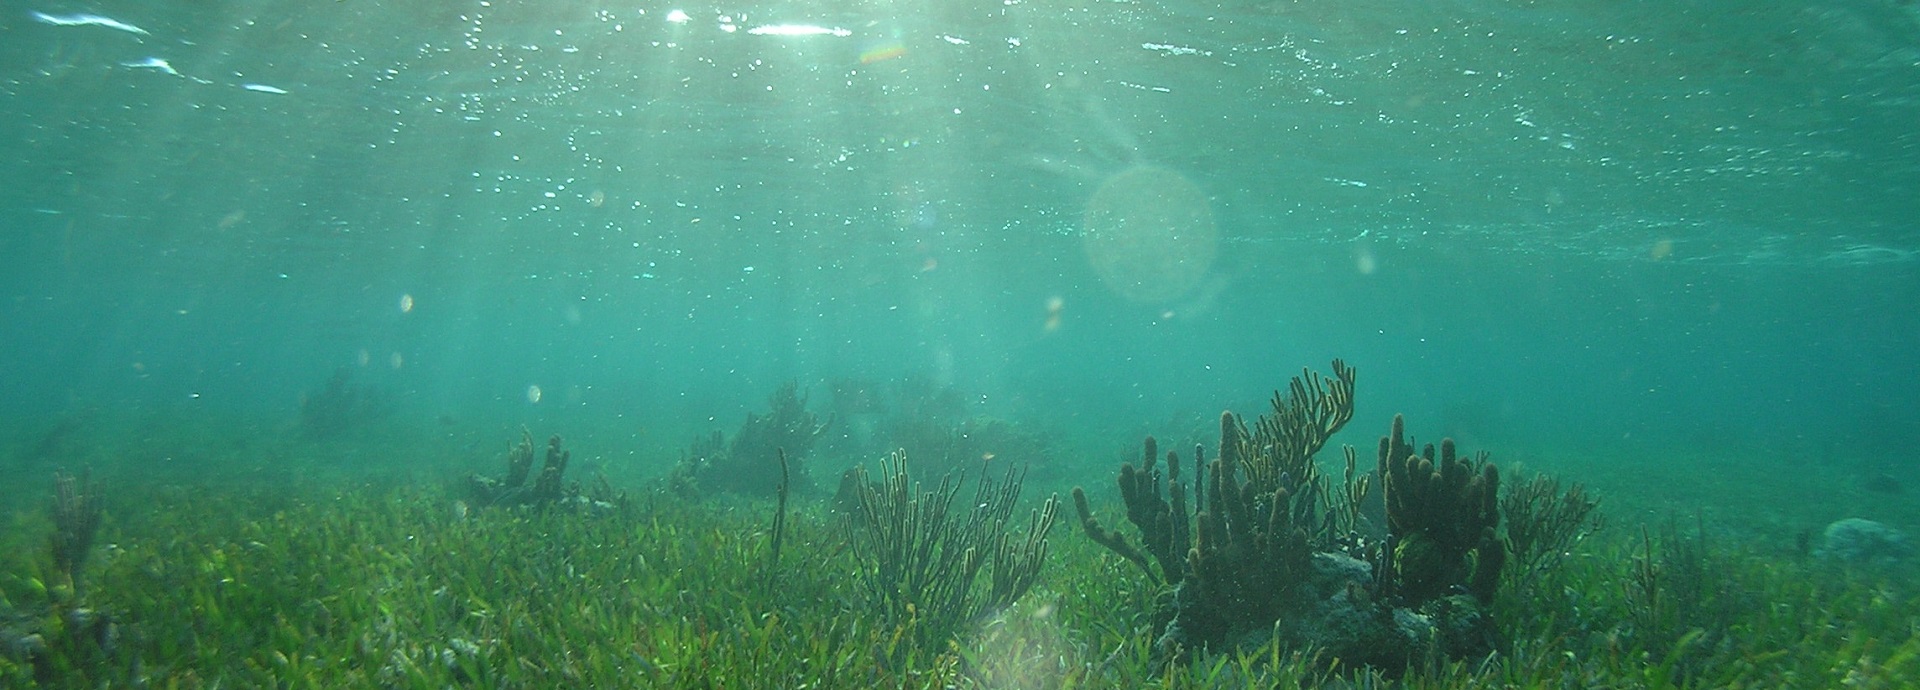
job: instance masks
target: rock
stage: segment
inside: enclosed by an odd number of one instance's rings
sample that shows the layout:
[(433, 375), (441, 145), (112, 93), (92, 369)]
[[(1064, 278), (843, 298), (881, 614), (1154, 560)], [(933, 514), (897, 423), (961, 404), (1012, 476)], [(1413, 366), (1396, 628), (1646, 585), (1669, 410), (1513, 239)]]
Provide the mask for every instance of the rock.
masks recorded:
[(1906, 533), (1882, 523), (1858, 518), (1850, 518), (1828, 524), (1813, 554), (1820, 559), (1855, 565), (1887, 565), (1902, 561), (1912, 556), (1913, 546)]

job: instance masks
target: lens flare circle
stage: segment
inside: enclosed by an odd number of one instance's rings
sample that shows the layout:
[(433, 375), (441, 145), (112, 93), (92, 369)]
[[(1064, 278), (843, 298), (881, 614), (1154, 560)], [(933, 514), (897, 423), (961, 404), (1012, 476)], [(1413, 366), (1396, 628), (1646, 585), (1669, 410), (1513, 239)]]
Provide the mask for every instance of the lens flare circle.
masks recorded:
[(1218, 233), (1208, 199), (1200, 189), (1177, 172), (1157, 167), (1138, 165), (1109, 177), (1090, 198), (1083, 219), (1082, 244), (1090, 264), (1109, 289), (1134, 302), (1157, 303), (1178, 299), (1201, 285), (1211, 270), (1218, 251)]

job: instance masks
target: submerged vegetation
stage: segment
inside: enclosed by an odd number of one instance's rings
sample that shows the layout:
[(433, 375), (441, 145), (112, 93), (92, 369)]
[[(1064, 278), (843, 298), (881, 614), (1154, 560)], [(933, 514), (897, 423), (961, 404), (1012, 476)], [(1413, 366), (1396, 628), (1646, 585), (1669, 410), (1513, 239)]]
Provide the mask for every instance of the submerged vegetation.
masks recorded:
[(299, 400), (299, 427), (302, 432), (315, 439), (333, 438), (345, 435), (381, 419), (390, 413), (390, 402), (383, 393), (353, 380), (353, 370), (345, 366), (337, 368), (321, 388), (303, 394)]
[(865, 600), (861, 610), (875, 615), (882, 627), (903, 632), (921, 652), (936, 652), (962, 631), (1012, 607), (1038, 580), (1048, 552), (1048, 534), (1057, 512), (1057, 500), (1050, 498), (1033, 515), (1025, 534), (1017, 537), (1007, 531), (1024, 479), (1011, 465), (1002, 481), (978, 476), (972, 499), (955, 509), (954, 500), (966, 479), (950, 472), (933, 488), (923, 492), (909, 473), (905, 453), (896, 452), (881, 464), (882, 482), (872, 482), (863, 466), (852, 473), (858, 507), (850, 514), (850, 542), (856, 557), (856, 578)]
[(675, 469), (670, 481), (676, 491), (690, 497), (713, 493), (725, 493), (765, 497), (774, 496), (792, 488), (805, 491), (813, 482), (807, 461), (815, 444), (832, 422), (819, 420), (807, 407), (807, 399), (795, 382), (786, 382), (769, 396), (767, 415), (750, 413), (730, 440), (718, 430), (696, 438)]
[[(1331, 379), (1306, 371), (1273, 397), (1270, 413), (1259, 418), (1252, 430), (1234, 414), (1222, 414), (1218, 458), (1203, 463), (1204, 447), (1195, 447), (1195, 489), (1191, 502), (1179, 477), (1180, 457), (1166, 454), (1166, 490), (1163, 494), (1155, 439), (1147, 438), (1142, 466), (1123, 465), (1118, 481), (1127, 514), (1159, 568), (1159, 581), (1175, 584), (1171, 596), (1155, 604), (1157, 665), (1190, 660), (1195, 652), (1223, 652), (1272, 645), (1285, 652), (1319, 651), (1333, 668), (1358, 665), (1394, 676), (1422, 660), (1462, 659), (1487, 655), (1495, 648), (1498, 634), (1485, 607), (1493, 600), (1506, 552), (1498, 536), (1498, 473), (1485, 458), (1459, 459), (1451, 439), (1415, 452), (1397, 415), (1389, 435), (1380, 439), (1377, 468), (1371, 477), (1359, 476), (1349, 451), (1345, 479), (1337, 489), (1320, 473), (1315, 456), (1352, 417), (1356, 372), (1336, 359)], [(1083, 490), (1075, 489), (1075, 504), (1087, 536), (1143, 568), (1146, 561), (1123, 536), (1103, 528), (1091, 512)], [(1384, 519), (1370, 525), (1362, 516), (1375, 478), (1381, 478)]]
[[(667, 476), (594, 510), (550, 509), (540, 500), (531, 434), (511, 449), (504, 478), (466, 473), (498, 470), (499, 455), (481, 456), (437, 479), (235, 483), (59, 477), (37, 502), (19, 503), (0, 541), (0, 687), (278, 687), (293, 688), (736, 687), (1413, 687), (1911, 687), (1920, 680), (1913, 563), (1858, 565), (1755, 539), (1702, 517), (1601, 520), (1600, 502), (1585, 486), (1502, 467), (1443, 443), (1417, 449), (1395, 422), (1370, 473), (1349, 453), (1342, 477), (1313, 459), (1351, 417), (1352, 370), (1337, 362), (1329, 379), (1305, 373), (1259, 421), (1223, 416), (1218, 457), (1164, 455), (1152, 442), (1112, 489), (1074, 492), (1086, 538), (1050, 538), (1054, 501), (1023, 499), (1020, 470), (914, 479), (900, 454), (852, 473), (852, 507), (818, 493), (731, 496), (677, 492)], [(1421, 619), (1471, 633), (1366, 656), (1359, 641)], [(554, 487), (570, 453), (547, 443)], [(1124, 514), (1132, 527), (1086, 519)]]
[(927, 376), (910, 376), (886, 383), (841, 378), (830, 383), (831, 405), (838, 426), (830, 437), (831, 449), (851, 457), (882, 456), (899, 449), (913, 459), (912, 469), (917, 479), (936, 480), (951, 472), (967, 472), (995, 461), (1023, 464), (1036, 476), (1045, 477), (1056, 470), (1048, 436), (1024, 424), (978, 413), (968, 401), (983, 396), (966, 394), (954, 386), (938, 384)]

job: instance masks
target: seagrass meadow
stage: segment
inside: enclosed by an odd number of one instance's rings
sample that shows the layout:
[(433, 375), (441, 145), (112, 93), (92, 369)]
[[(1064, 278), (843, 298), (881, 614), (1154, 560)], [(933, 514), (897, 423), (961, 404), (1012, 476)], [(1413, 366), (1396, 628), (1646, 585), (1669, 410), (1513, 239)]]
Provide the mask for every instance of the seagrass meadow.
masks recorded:
[[(239, 431), (181, 425), (166, 442), (200, 441), (208, 450), (194, 466), (156, 473), (99, 462), (88, 485), (106, 506), (92, 555), (67, 582), (48, 546), (55, 524), (51, 473), (10, 483), (0, 574), (0, 623), (10, 648), (0, 659), (0, 681), (10, 688), (139, 687), (489, 688), (554, 687), (792, 688), (1347, 687), (1469, 688), (1544, 687), (1910, 687), (1920, 674), (1912, 564), (1845, 564), (1809, 554), (1807, 537), (1758, 525), (1816, 520), (1829, 508), (1795, 499), (1814, 489), (1847, 492), (1845, 485), (1761, 484), (1735, 504), (1675, 507), (1631, 481), (1593, 478), (1603, 518), (1529, 570), (1513, 569), (1489, 608), (1501, 635), (1485, 656), (1418, 661), (1399, 669), (1368, 668), (1275, 641), (1193, 653), (1183, 664), (1156, 660), (1153, 610), (1169, 588), (1067, 525), (1054, 525), (1048, 559), (1024, 597), (929, 640), (917, 633), (924, 616), (889, 616), (863, 593), (854, 531), (825, 492), (795, 497), (784, 525), (784, 553), (770, 561), (775, 499), (676, 495), (660, 479), (608, 482), (617, 492), (606, 509), (470, 505), (461, 470), (493, 472), (501, 453), (408, 467), (404, 458), (447, 456), (445, 439), (387, 435), (376, 453), (393, 465), (341, 467), (342, 445), (238, 439)], [(1091, 487), (1093, 510), (1115, 520), (1123, 509), (1114, 491)], [(1029, 481), (1019, 514), (1060, 488)], [(103, 456), (129, 452), (113, 440), (71, 441)]]

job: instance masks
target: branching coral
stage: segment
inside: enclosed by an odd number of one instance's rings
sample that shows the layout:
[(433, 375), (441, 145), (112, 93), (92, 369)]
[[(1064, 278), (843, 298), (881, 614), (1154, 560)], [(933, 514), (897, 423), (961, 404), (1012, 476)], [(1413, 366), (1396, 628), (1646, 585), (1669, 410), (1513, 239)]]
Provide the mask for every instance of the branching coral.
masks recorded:
[(1163, 495), (1160, 488), (1160, 471), (1157, 466), (1157, 443), (1151, 435), (1145, 439), (1143, 465), (1137, 469), (1131, 463), (1123, 464), (1118, 477), (1119, 490), (1128, 510), (1128, 519), (1140, 530), (1144, 546), (1161, 568), (1157, 574), (1147, 562), (1146, 556), (1130, 545), (1122, 534), (1104, 528), (1092, 514), (1084, 491), (1077, 487), (1073, 490), (1075, 506), (1083, 531), (1092, 539), (1137, 565), (1157, 581), (1177, 583), (1185, 576), (1189, 530), (1185, 488), (1178, 479), (1179, 457), (1170, 451), (1167, 458), (1167, 493)]
[[(1178, 455), (1167, 453), (1164, 493), (1154, 440), (1148, 439), (1143, 464), (1122, 466), (1118, 483), (1129, 521), (1139, 528), (1141, 548), (1098, 523), (1083, 492), (1076, 489), (1076, 510), (1089, 537), (1152, 574), (1148, 556), (1160, 565), (1159, 579), (1177, 586), (1155, 618), (1166, 623), (1155, 650), (1162, 662), (1184, 658), (1194, 650), (1242, 647), (1271, 640), (1296, 649), (1315, 648), (1344, 661), (1394, 671), (1429, 656), (1459, 657), (1486, 652), (1493, 640), (1484, 607), (1497, 583), (1505, 552), (1496, 536), (1498, 474), (1484, 458), (1460, 459), (1450, 441), (1414, 454), (1396, 417), (1392, 433), (1381, 442), (1379, 465), (1387, 506), (1388, 542), (1373, 543), (1358, 532), (1373, 480), (1361, 474), (1349, 449), (1344, 482), (1331, 488), (1315, 457), (1353, 417), (1355, 370), (1335, 359), (1331, 378), (1306, 371), (1273, 397), (1271, 411), (1251, 426), (1229, 412), (1220, 416), (1220, 456), (1209, 463), (1196, 462), (1194, 501), (1200, 508), (1189, 520)], [(1476, 596), (1454, 596), (1462, 588)]]
[[(853, 549), (861, 565), (860, 582), (870, 605), (896, 630), (912, 634), (924, 649), (943, 644), (968, 625), (1008, 607), (1036, 583), (1047, 553), (1046, 537), (1057, 512), (1057, 500), (1051, 497), (1033, 514), (1026, 535), (1017, 539), (1006, 530), (1024, 479), (1012, 466), (999, 483), (981, 476), (968, 507), (955, 512), (953, 502), (962, 482), (953, 474), (946, 475), (933, 490), (922, 493), (909, 474), (905, 454), (896, 452), (881, 463), (882, 483), (870, 482), (864, 467), (854, 470), (860, 508), (850, 516)], [(988, 571), (985, 584), (977, 584), (983, 567)]]
[(1330, 439), (1353, 418), (1356, 370), (1336, 358), (1331, 364), (1334, 377), (1327, 378), (1304, 368), (1301, 375), (1290, 380), (1287, 392), (1276, 391), (1271, 401), (1271, 412), (1258, 419), (1251, 433), (1238, 417), (1223, 415), (1220, 455), (1229, 472), (1244, 470), (1256, 491), (1267, 493), (1284, 486), (1316, 493), (1322, 489), (1321, 474), (1313, 460)]
[(0, 597), (0, 685), (13, 676), (8, 667), (16, 661), (31, 669), (33, 679), (52, 688), (55, 677), (81, 669), (91, 670), (114, 653), (119, 629), (115, 616), (85, 605), (82, 574), (104, 514), (98, 488), (86, 474), (80, 478), (61, 472), (55, 474), (51, 516), (55, 528), (50, 540), (52, 558), (60, 575), (65, 579), (63, 594), (58, 589), (41, 592), (48, 595), (30, 615), (16, 614), (5, 597)]
[(1426, 601), (1446, 595), (1452, 587), (1463, 586), (1483, 603), (1492, 601), (1506, 553), (1496, 533), (1499, 522), (1498, 490), (1499, 473), (1483, 454), (1470, 459), (1459, 458), (1452, 439), (1442, 439), (1437, 457), (1431, 443), (1416, 454), (1404, 436), (1404, 419), (1396, 414), (1389, 435), (1379, 440), (1379, 474), (1385, 479), (1383, 488), (1390, 533), (1390, 588), (1385, 592), (1413, 601)]
[(950, 471), (970, 471), (985, 461), (999, 460), (1016, 462), (1044, 475), (1050, 468), (1050, 435), (1030, 425), (983, 414), (974, 402), (982, 398), (924, 376), (909, 376), (886, 384), (841, 378), (830, 382), (835, 429), (827, 438), (833, 451), (842, 456), (863, 457), (903, 449), (913, 460), (913, 468), (919, 478), (934, 479)]
[(51, 540), (52, 554), (56, 566), (72, 589), (79, 592), (81, 571), (91, 552), (91, 547), (104, 515), (97, 487), (86, 474), (78, 479), (66, 473), (56, 473), (52, 509), (52, 516), (55, 527)]
[[(1159, 564), (1161, 580), (1178, 585), (1170, 611), (1159, 616), (1168, 623), (1159, 645), (1163, 657), (1183, 656), (1187, 650), (1216, 646), (1251, 635), (1273, 634), (1276, 620), (1308, 605), (1333, 578), (1316, 575), (1316, 551), (1331, 544), (1331, 521), (1325, 518), (1326, 489), (1313, 458), (1352, 417), (1354, 369), (1335, 359), (1331, 379), (1307, 370), (1272, 398), (1272, 413), (1258, 419), (1251, 429), (1231, 412), (1220, 415), (1220, 457), (1205, 463), (1201, 448), (1195, 448), (1196, 486), (1192, 499), (1201, 509), (1190, 516), (1187, 489), (1179, 479), (1180, 457), (1171, 451), (1166, 457), (1166, 492), (1162, 491), (1155, 441), (1147, 439), (1142, 466), (1123, 465), (1118, 482), (1129, 520), (1139, 528), (1144, 549)], [(1147, 570), (1145, 557), (1118, 533), (1103, 528), (1092, 515), (1083, 491), (1075, 490), (1083, 530), (1096, 541)], [(1348, 558), (1344, 572), (1365, 571), (1365, 564)]]
[(1512, 483), (1500, 501), (1500, 512), (1505, 525), (1505, 541), (1511, 562), (1506, 569), (1510, 582), (1516, 578), (1528, 578), (1554, 565), (1574, 544), (1601, 527), (1603, 522), (1597, 509), (1600, 500), (1589, 495), (1583, 484), (1575, 483), (1563, 489), (1560, 480), (1547, 474), (1533, 474), (1529, 479)]
[[(729, 443), (717, 432), (696, 439), (691, 450), (674, 471), (672, 482), (682, 491), (699, 490), (774, 497), (785, 482), (791, 482), (794, 489), (806, 490), (811, 484), (806, 461), (813, 446), (832, 422), (819, 420), (807, 408), (807, 397), (801, 394), (796, 383), (788, 381), (769, 397), (767, 414), (749, 414)], [(783, 453), (787, 461), (784, 468), (779, 459)]]
[(545, 460), (539, 473), (530, 485), (526, 483), (531, 470), (534, 448), (531, 433), (523, 429), (522, 441), (508, 449), (506, 474), (498, 478), (475, 474), (468, 477), (467, 483), (469, 498), (477, 508), (499, 505), (540, 505), (557, 503), (581, 497), (578, 485), (567, 485), (564, 481), (564, 473), (571, 456), (570, 452), (562, 450), (562, 439), (556, 434), (548, 442)]

